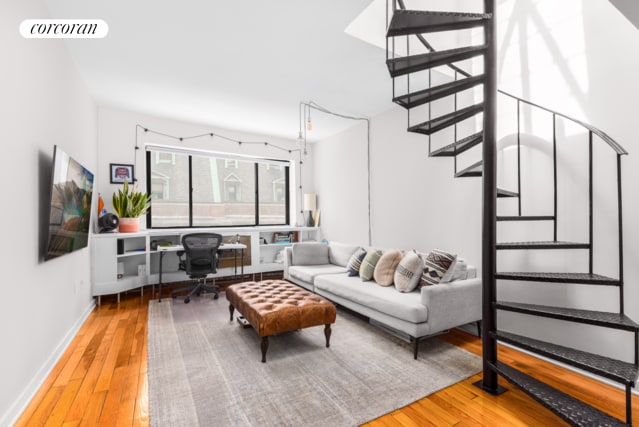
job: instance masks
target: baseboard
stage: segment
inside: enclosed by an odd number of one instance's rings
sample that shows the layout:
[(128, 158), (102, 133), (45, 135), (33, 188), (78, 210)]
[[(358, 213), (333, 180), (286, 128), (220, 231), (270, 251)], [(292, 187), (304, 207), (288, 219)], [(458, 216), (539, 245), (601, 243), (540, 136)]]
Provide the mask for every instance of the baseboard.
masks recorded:
[(86, 308), (84, 312), (63, 338), (52, 352), (50, 356), (35, 374), (10, 407), (0, 418), (0, 426), (10, 426), (14, 425), (22, 414), (45, 381), (64, 353), (86, 320), (95, 308), (95, 301), (92, 297), (90, 304)]

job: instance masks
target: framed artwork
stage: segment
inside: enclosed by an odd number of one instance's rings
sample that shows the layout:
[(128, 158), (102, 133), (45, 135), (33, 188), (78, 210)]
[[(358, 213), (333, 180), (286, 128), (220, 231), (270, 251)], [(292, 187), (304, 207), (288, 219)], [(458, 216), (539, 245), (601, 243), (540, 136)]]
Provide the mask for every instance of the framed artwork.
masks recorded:
[(116, 164), (110, 163), (110, 182), (115, 184), (127, 182), (133, 185), (134, 179), (134, 166), (127, 164)]

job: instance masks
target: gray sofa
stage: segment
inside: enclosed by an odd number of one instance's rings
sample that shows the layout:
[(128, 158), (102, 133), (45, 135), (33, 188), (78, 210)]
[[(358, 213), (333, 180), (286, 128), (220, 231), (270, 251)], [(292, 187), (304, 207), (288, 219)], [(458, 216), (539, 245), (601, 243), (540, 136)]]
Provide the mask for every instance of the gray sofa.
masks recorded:
[(313, 242), (295, 244), (285, 249), (284, 264), (284, 278), (311, 291), (323, 296), (337, 304), (347, 308), (369, 318), (371, 322), (412, 343), (415, 358), (417, 358), (419, 340), (462, 325), (477, 322), (478, 329), (481, 318), (481, 282), (474, 267), (467, 266), (467, 278), (425, 287), (406, 293), (397, 291), (394, 286), (380, 286), (374, 281), (364, 281), (358, 276), (348, 276), (346, 267), (351, 256), (360, 247), (337, 242), (326, 244)]

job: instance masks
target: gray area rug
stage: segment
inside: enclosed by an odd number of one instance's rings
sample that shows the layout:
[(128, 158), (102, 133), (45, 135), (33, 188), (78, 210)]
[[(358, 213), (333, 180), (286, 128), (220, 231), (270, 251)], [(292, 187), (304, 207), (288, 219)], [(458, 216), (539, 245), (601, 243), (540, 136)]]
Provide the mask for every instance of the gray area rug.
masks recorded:
[(148, 373), (150, 404), (150, 424), (155, 426), (353, 426), (369, 421), (473, 375), (481, 370), (481, 358), (438, 339), (425, 340), (420, 344), (419, 357), (415, 362), (410, 345), (380, 330), (358, 317), (339, 309), (329, 348), (325, 348), (324, 327), (320, 326), (270, 337), (266, 363), (261, 363), (260, 338), (252, 328), (244, 328), (236, 321), (230, 322), (227, 302), (222, 293), (219, 299), (195, 298), (188, 305), (179, 300), (149, 301)]

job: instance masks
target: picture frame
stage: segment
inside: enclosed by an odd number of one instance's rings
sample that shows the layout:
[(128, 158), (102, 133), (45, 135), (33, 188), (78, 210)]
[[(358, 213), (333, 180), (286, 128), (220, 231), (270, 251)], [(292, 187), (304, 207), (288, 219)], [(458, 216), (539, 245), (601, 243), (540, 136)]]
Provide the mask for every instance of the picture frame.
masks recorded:
[(110, 163), (110, 183), (115, 184), (120, 184), (126, 181), (130, 184), (134, 184), (134, 166), (131, 164), (118, 164)]

